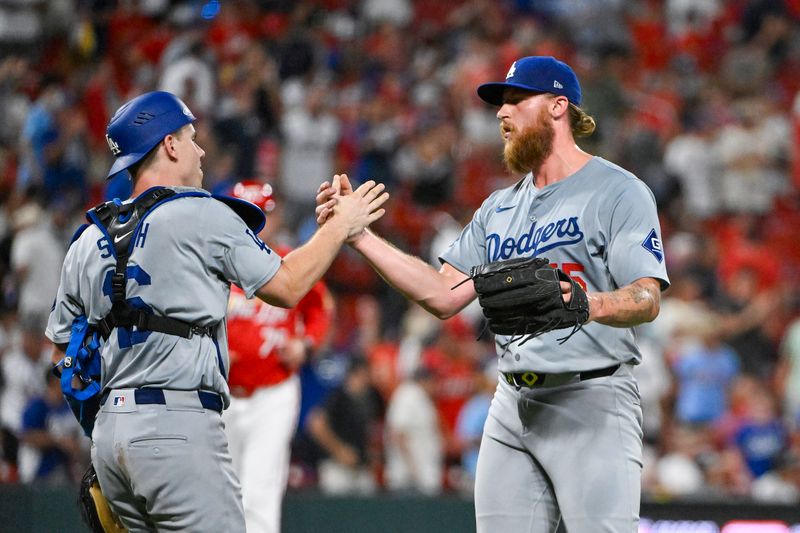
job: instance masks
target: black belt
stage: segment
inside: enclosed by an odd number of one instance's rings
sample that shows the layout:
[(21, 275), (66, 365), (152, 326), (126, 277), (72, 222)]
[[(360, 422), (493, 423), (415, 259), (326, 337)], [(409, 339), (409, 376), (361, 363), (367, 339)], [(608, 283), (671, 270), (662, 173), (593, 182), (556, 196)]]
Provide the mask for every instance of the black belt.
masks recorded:
[[(139, 388), (134, 390), (134, 397), (136, 405), (147, 404), (155, 404), (166, 405), (166, 399), (163, 389), (153, 388)], [(219, 394), (207, 391), (199, 390), (197, 392), (202, 408), (209, 409), (222, 413), (223, 409), (223, 401)], [(101, 405), (104, 405), (111, 391), (105, 391), (101, 397)]]
[(618, 364), (613, 366), (597, 370), (586, 371), (578, 373), (562, 373), (552, 374), (533, 372), (521, 372), (517, 373), (501, 372), (506, 382), (518, 389), (525, 387), (532, 388), (537, 387), (562, 385), (574, 380), (583, 381), (600, 377), (609, 376), (613, 374), (622, 366)]

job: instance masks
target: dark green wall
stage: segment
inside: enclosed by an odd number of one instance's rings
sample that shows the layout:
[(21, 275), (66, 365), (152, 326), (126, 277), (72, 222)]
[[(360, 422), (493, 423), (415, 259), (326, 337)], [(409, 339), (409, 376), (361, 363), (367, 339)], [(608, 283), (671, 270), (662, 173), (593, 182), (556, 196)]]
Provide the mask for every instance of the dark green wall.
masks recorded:
[[(285, 500), (283, 533), (469, 533), (475, 532), (472, 500), (452, 497), (428, 498), (383, 496), (363, 499), (351, 498), (326, 498), (310, 493), (290, 493)], [(0, 485), (0, 533), (84, 533), (89, 530), (81, 523), (76, 503), (76, 493), (70, 490), (6, 485)], [(720, 526), (732, 519), (781, 520), (790, 525), (800, 524), (800, 506), (757, 506), (745, 503), (696, 502), (672, 503), (644, 502), (640, 514), (651, 521), (703, 520), (716, 522)]]
[(53, 489), (30, 486), (0, 485), (0, 533), (85, 533), (89, 530), (82, 523), (77, 505), (77, 493), (66, 489)]

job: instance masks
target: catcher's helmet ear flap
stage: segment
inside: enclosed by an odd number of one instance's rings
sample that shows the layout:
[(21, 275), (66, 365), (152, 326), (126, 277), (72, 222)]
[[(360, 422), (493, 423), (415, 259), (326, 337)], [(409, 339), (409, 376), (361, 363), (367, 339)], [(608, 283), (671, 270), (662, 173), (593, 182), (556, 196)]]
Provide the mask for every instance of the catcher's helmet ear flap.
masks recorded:
[(183, 101), (172, 93), (160, 91), (156, 91), (143, 94), (131, 100), (119, 108), (108, 124), (106, 137), (109, 147), (116, 159), (108, 173), (107, 179), (135, 164), (140, 160), (166, 136), (194, 121), (195, 117)]
[(244, 180), (235, 184), (231, 192), (233, 197), (248, 201), (256, 205), (267, 213), (273, 211), (276, 205), (271, 185), (259, 182), (255, 180)]

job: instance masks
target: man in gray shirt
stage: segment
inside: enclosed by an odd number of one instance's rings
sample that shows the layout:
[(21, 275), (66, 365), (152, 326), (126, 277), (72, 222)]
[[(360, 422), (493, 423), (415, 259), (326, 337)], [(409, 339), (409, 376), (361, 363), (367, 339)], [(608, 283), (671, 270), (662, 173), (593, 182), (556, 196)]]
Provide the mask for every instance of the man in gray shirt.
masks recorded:
[[(231, 283), (275, 306), (293, 307), (324, 274), (343, 242), (382, 216), (387, 193), (372, 181), (339, 202), (335, 216), (305, 244), (282, 259), (256, 236), (265, 222), (259, 208), (235, 199), (215, 198), (201, 188), (203, 151), (195, 141), (194, 117), (185, 104), (169, 92), (150, 92), (133, 99), (120, 108), (108, 124), (108, 144), (116, 158), (108, 177), (128, 169), (132, 177), (134, 205), (143, 198), (159, 199), (145, 212), (127, 211), (131, 203), (112, 202), (87, 214), (93, 222), (75, 239), (65, 258), (60, 284), (45, 334), (57, 345), (53, 362), (62, 358), (70, 340), (73, 321), (82, 316), (107, 337), (102, 347), (102, 404), (92, 431), (92, 459), (101, 489), (129, 531), (245, 531), (239, 483), (233, 470), (220, 414), (230, 398), (226, 377), (229, 367), (225, 315)], [(98, 222), (108, 210), (118, 214), (106, 225)], [(134, 324), (125, 321), (126, 313), (138, 318)]]
[[(496, 341), (500, 377), (483, 434), (476, 473), (475, 500), (477, 531), (483, 533), (503, 531), (554, 532), (562, 519), (569, 533), (634, 532), (638, 529), (642, 456), (642, 418), (639, 391), (631, 369), (641, 360), (633, 327), (658, 316), (661, 290), (668, 286), (654, 196), (644, 183), (624, 169), (580, 149), (574, 139), (592, 133), (596, 123), (580, 108), (581, 92), (576, 75), (568, 65), (551, 57), (524, 57), (512, 64), (504, 81), (479, 86), (478, 96), (499, 108), (497, 115), (505, 145), (504, 158), (510, 171), (524, 176), (515, 185), (495, 192), (486, 199), (461, 234), (440, 257), (442, 268), (437, 271), (366, 230), (347, 241), (395, 288), (439, 318), (453, 316), (477, 296), (472, 282), (465, 279), (473, 266), (518, 257), (545, 257), (586, 289), (589, 303), (588, 323), (561, 345), (559, 332), (551, 332), (532, 339), (498, 335)], [(346, 175), (338, 175), (318, 189), (318, 222), (326, 224), (339, 196), (352, 190)], [(562, 298), (569, 303), (572, 286), (562, 281)]]

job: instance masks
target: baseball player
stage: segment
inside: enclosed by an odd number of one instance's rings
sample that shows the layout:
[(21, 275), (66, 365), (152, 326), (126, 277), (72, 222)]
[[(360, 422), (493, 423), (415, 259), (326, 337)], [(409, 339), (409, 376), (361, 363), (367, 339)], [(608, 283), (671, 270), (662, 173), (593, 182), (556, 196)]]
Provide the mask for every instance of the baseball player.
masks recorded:
[[(525, 176), (512, 186), (490, 194), (457, 239), (441, 256), (442, 267), (438, 272), (423, 261), (407, 255), (367, 230), (347, 241), (394, 287), (441, 319), (452, 316), (476, 297), (477, 282), (466, 276), (474, 267), (519, 258), (546, 257), (559, 275), (555, 293), (562, 292), (559, 305), (572, 306), (574, 296), (586, 304), (587, 312), (570, 336), (551, 331), (533, 338), (525, 334), (495, 335), (500, 376), (482, 438), (476, 474), (475, 507), (478, 532), (517, 531), (554, 532), (561, 520), (569, 533), (634, 532), (638, 529), (642, 456), (642, 416), (638, 389), (632, 370), (640, 360), (633, 326), (654, 319), (659, 312), (661, 291), (668, 286), (655, 202), (651, 191), (634, 175), (603, 159), (584, 152), (575, 144), (575, 137), (593, 133), (595, 123), (580, 107), (581, 91), (577, 77), (568, 65), (551, 57), (523, 57), (512, 64), (504, 81), (479, 86), (478, 97), (497, 107), (507, 168)], [(319, 187), (317, 214), (323, 224), (338, 200), (330, 196), (352, 190), (346, 176), (339, 175)]]
[(57, 348), (54, 361), (73, 348), (68, 344), (82, 321), (103, 334), (101, 404), (92, 432), (92, 460), (101, 489), (129, 531), (245, 531), (239, 482), (233, 469), (220, 412), (229, 404), (227, 335), (225, 317), (231, 283), (241, 288), (247, 297), (257, 296), (275, 306), (294, 307), (322, 276), (343, 242), (383, 215), (384, 189), (372, 181), (339, 202), (330, 227), (321, 228), (307, 243), (282, 259), (257, 237), (265, 218), (259, 208), (235, 198), (213, 197), (201, 188), (203, 149), (195, 143), (194, 115), (179, 98), (168, 92), (148, 92), (129, 101), (114, 114), (107, 128), (107, 140), (115, 159), (108, 176), (127, 170), (132, 176), (134, 200), (109, 202), (87, 213), (92, 222), (75, 238), (64, 261), (60, 284), (46, 332)]
[[(317, 350), (323, 343), (330, 325), (334, 300), (323, 282), (319, 280), (292, 310), (276, 307), (256, 299), (248, 299), (241, 289), (232, 286), (227, 318), (231, 367), (228, 381), (232, 395), (231, 404), (223, 416), (234, 468), (241, 482), (246, 524), (248, 533), (280, 533), (282, 498), (287, 484), (292, 439), (297, 425), (300, 407), (300, 383), (296, 371), (313, 351)], [(235, 184), (232, 196), (257, 204), (267, 215), (268, 223), (259, 235), (272, 249), (281, 255), (289, 253), (288, 247), (277, 244), (275, 236), (281, 226), (281, 208), (277, 206), (270, 185), (248, 180)]]

